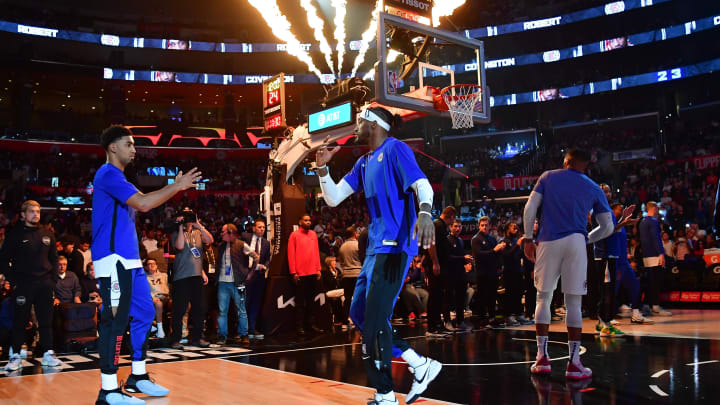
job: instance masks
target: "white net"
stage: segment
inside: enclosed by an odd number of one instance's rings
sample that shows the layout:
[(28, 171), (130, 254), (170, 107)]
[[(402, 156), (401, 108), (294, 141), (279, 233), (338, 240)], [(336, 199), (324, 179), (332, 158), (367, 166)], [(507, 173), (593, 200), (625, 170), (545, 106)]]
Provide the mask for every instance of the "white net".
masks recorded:
[(473, 113), (482, 96), (482, 91), (480, 86), (474, 85), (456, 85), (444, 88), (441, 94), (445, 103), (447, 104), (451, 117), (454, 129), (471, 128), (474, 126)]

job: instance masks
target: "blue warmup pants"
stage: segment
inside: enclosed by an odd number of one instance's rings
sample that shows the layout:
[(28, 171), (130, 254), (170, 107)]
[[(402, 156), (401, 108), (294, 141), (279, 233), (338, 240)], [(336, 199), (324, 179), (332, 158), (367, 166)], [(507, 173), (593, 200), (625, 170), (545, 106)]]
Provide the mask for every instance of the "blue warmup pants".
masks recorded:
[[(387, 393), (393, 390), (391, 362), (393, 356), (398, 357), (410, 347), (404, 340), (399, 337), (396, 330), (391, 326), (390, 321), (394, 307), (402, 287), (409, 268), (410, 262), (407, 254), (403, 253), (366, 255), (361, 272), (358, 277), (350, 309), (350, 316), (353, 322), (362, 333), (363, 339), (363, 359), (370, 383), (382, 394)], [(376, 366), (375, 360), (380, 361), (380, 367)]]
[(631, 300), (631, 309), (639, 309), (641, 285), (627, 260), (618, 260), (617, 265), (617, 281), (615, 284), (615, 294), (617, 295), (620, 287), (626, 290), (630, 296)]
[(99, 277), (100, 293), (103, 302), (100, 316), (98, 346), (100, 370), (104, 374), (115, 374), (118, 368), (120, 352), (122, 347), (122, 340), (129, 321), (130, 325), (130, 342), (132, 349), (132, 361), (144, 360), (147, 347), (147, 338), (155, 315), (155, 311), (146, 275), (143, 268), (126, 269), (118, 261), (117, 269), (120, 294), (120, 301), (115, 315), (113, 316), (111, 304), (111, 277)]

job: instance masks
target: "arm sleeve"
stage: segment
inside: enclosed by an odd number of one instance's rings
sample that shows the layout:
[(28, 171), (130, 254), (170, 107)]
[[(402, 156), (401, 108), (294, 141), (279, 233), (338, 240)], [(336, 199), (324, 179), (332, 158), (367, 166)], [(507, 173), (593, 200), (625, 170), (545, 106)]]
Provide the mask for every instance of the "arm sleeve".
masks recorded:
[(295, 257), (296, 242), (295, 233), (293, 233), (289, 236), (288, 243), (287, 251), (289, 270), (289, 274), (296, 274)]
[(107, 170), (95, 183), (94, 187), (99, 189), (107, 193), (117, 200), (123, 203), (126, 203), (128, 199), (139, 192), (137, 188), (127, 180), (123, 174), (115, 170)]
[(323, 194), (323, 198), (330, 207), (335, 207), (338, 205), (348, 197), (354, 193), (354, 190), (344, 178), (337, 184), (333, 180), (329, 173), (327, 175), (319, 178), (320, 186)]
[(533, 232), (534, 223), (537, 216), (537, 212), (542, 202), (543, 194), (538, 192), (537, 193), (537, 188), (533, 191), (532, 191), (528, 200), (525, 206), (523, 216), (523, 224), (525, 236), (532, 238)]
[[(362, 168), (365, 160), (364, 156), (357, 160), (350, 172), (345, 175), (341, 182), (342, 183), (343, 181), (355, 192), (359, 191), (360, 185), (361, 184)], [(321, 185), (322, 187), (322, 180)]]
[(612, 212), (605, 212), (597, 214), (596, 218), (599, 225), (592, 230), (588, 235), (588, 243), (594, 243), (600, 240), (604, 239), (608, 237), (613, 233), (614, 227), (612, 219)]
[(432, 208), (434, 197), (434, 192), (430, 183), (427, 178), (421, 178), (413, 183), (411, 186), (415, 193), (418, 204), (419, 207), (424, 203), (429, 204)]

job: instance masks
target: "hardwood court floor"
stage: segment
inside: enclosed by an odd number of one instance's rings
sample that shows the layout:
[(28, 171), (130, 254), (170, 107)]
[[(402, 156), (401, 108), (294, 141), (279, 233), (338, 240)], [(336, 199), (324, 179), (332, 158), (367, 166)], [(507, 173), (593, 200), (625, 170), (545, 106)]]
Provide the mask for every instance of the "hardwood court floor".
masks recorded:
[[(163, 398), (153, 398), (138, 396), (153, 405), (176, 404), (257, 404), (332, 405), (365, 403), (375, 391), (370, 388), (323, 379), (216, 358), (184, 361), (148, 365), (148, 370), (157, 381), (171, 390), (171, 395)], [(64, 405), (93, 403), (97, 395), (99, 375), (98, 369), (51, 374), (4, 378), (0, 386), (0, 403), (10, 405), (43, 404)], [(444, 404), (448, 402), (426, 399), (417, 402), (425, 405)], [(119, 378), (124, 379), (129, 373), (129, 367), (120, 369)], [(404, 396), (398, 395), (402, 405)]]
[[(593, 370), (593, 379), (580, 383), (569, 382), (564, 375), (567, 362), (567, 338), (563, 322), (553, 322), (548, 349), (552, 362), (552, 375), (536, 379), (529, 370), (536, 353), (535, 332), (521, 328), (485, 329), (439, 338), (426, 338), (423, 324), (417, 322), (396, 327), (416, 351), (444, 363), (443, 371), (424, 394), (422, 405), (437, 403), (475, 404), (653, 404), (720, 404), (720, 391), (716, 388), (720, 377), (720, 310), (674, 310), (675, 317), (656, 319), (657, 325), (631, 325), (628, 320), (621, 320), (620, 328), (631, 333), (621, 338), (601, 338), (593, 332), (594, 322), (586, 320), (582, 342), (581, 358), (584, 365)], [(298, 339), (293, 336), (271, 337), (246, 349), (235, 346), (207, 348), (185, 347), (184, 351), (165, 348), (157, 340), (148, 354), (148, 370), (157, 381), (171, 389), (170, 397), (148, 399), (147, 404), (240, 404), (244, 405), (335, 404), (365, 404), (374, 391), (369, 388), (361, 357), (360, 335), (356, 330), (335, 332)], [(58, 355), (65, 365), (59, 370), (42, 369), (37, 358), (26, 359), (21, 372), (7, 373), (1, 369), (6, 362), (0, 361), (0, 404), (89, 404), (94, 402), (99, 386), (97, 353)], [(414, 377), (398, 358), (393, 365), (393, 380), (401, 403)], [(124, 379), (130, 373), (128, 355), (122, 355), (119, 376)]]

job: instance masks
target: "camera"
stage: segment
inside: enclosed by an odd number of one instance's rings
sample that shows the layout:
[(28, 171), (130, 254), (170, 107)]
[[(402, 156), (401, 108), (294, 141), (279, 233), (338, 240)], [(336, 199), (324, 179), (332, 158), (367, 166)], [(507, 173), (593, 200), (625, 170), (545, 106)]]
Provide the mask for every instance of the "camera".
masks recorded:
[(182, 223), (184, 224), (193, 223), (197, 221), (197, 215), (191, 209), (187, 208), (186, 208), (177, 215), (177, 217), (182, 217)]

